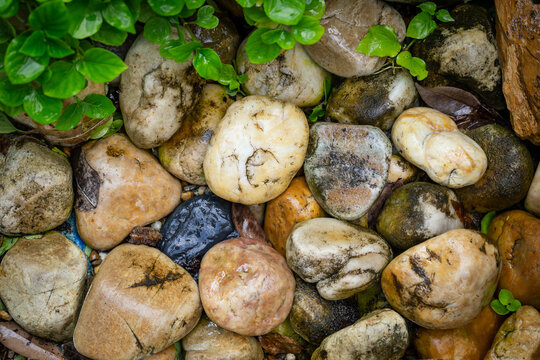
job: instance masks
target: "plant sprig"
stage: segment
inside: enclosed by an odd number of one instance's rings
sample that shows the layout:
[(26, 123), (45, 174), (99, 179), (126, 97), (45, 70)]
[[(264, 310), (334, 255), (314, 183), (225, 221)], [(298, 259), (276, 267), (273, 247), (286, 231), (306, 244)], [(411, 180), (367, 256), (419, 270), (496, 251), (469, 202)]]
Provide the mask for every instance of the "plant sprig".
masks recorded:
[(314, 107), (311, 113), (308, 118), (312, 122), (316, 122), (320, 118), (324, 117), (325, 115), (325, 111), (328, 99), (328, 97), (331, 91), (332, 82), (330, 77), (325, 78), (325, 79), (323, 87), (324, 97), (323, 101), (318, 105)]
[(505, 315), (511, 312), (514, 312), (521, 308), (521, 303), (519, 300), (515, 299), (513, 295), (509, 290), (505, 289), (501, 289), (499, 293), (498, 299), (492, 301), (490, 305), (495, 312), (500, 315)]
[(450, 22), (454, 20), (446, 9), (437, 10), (437, 5), (432, 2), (427, 2), (417, 5), (422, 11), (412, 19), (407, 28), (406, 36), (412, 39), (405, 47), (399, 42), (395, 29), (387, 25), (376, 25), (369, 28), (368, 32), (360, 42), (356, 50), (368, 56), (387, 57), (389, 64), (383, 67), (380, 71), (384, 71), (390, 68), (405, 68), (409, 70), (412, 76), (415, 76), (419, 80), (425, 79), (428, 75), (425, 61), (412, 55), (409, 50), (413, 43), (418, 39), (423, 39), (430, 35), (436, 28), (437, 24), (434, 18), (442, 22)]

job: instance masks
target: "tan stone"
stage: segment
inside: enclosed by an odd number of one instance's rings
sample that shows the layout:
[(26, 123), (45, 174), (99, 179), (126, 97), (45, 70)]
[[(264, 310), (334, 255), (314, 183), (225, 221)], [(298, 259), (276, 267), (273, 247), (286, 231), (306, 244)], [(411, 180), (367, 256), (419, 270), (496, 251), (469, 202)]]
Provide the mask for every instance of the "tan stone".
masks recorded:
[(264, 230), (269, 240), (277, 251), (284, 256), (287, 239), (295, 225), (300, 222), (314, 218), (325, 216), (325, 212), (316, 201), (311, 192), (304, 177), (298, 177), (293, 180), (285, 192), (273, 200), (267, 203), (264, 225)]
[(496, 31), (499, 54), (502, 69), (503, 83), (503, 91), (511, 117), (511, 122), (517, 135), (540, 146), (540, 88), (539, 84), (540, 70), (540, 14), (537, 3), (532, 0), (495, 0), (497, 14)]
[(177, 351), (173, 344), (167, 348), (158, 353), (149, 356), (144, 359), (146, 360), (175, 360), (177, 356)]
[[(180, 200), (181, 187), (180, 182), (173, 177), (147, 152), (137, 148), (123, 135), (116, 134), (101, 140), (85, 144), (82, 149), (88, 165), (97, 172), (100, 183), (97, 207), (89, 210), (82, 210), (76, 206), (77, 226), (80, 236), (87, 244), (96, 249), (105, 250), (112, 248), (122, 241), (131, 231), (136, 226), (145, 226), (166, 216), (179, 204)], [(75, 173), (79, 185), (83, 180), (80, 174)]]
[(74, 345), (81, 354), (96, 360), (124, 360), (141, 359), (148, 355), (157, 353), (165, 349), (186, 335), (197, 323), (202, 312), (197, 285), (191, 276), (182, 268), (158, 250), (144, 245), (122, 244), (108, 254), (94, 279), (84, 302), (73, 336)]

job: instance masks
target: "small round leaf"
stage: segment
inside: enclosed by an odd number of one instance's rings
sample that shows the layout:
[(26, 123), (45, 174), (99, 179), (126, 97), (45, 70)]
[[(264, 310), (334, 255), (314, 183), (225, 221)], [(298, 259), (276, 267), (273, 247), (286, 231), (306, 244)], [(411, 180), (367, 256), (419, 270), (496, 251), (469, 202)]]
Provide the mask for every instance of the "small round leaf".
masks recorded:
[(304, 45), (311, 45), (315, 43), (320, 40), (324, 33), (325, 29), (319, 22), (316, 18), (307, 16), (303, 16), (298, 24), (291, 27), (292, 36), (300, 43)]
[(498, 298), (501, 303), (501, 304), (506, 305), (510, 304), (514, 299), (513, 295), (512, 294), (509, 290), (505, 289), (501, 289), (499, 293), (499, 294)]
[(43, 31), (39, 30), (34, 32), (28, 37), (19, 51), (21, 53), (33, 57), (43, 56), (47, 50), (47, 46), (45, 40), (45, 35)]
[(90, 37), (92, 40), (100, 42), (107, 45), (114, 46), (118, 46), (122, 45), (125, 41), (127, 37), (127, 32), (116, 28), (112, 26), (107, 23), (103, 23), (99, 31)]
[(258, 64), (265, 63), (273, 60), (279, 56), (281, 52), (281, 47), (276, 44), (265, 44), (261, 37), (272, 29), (261, 28), (254, 31), (249, 37), (246, 43), (245, 49), (249, 60), (251, 63)]
[(264, 10), (268, 17), (272, 20), (278, 23), (286, 25), (296, 25), (300, 20), (305, 10), (305, 0), (264, 0)]
[(55, 128), (62, 131), (66, 131), (70, 130), (74, 128), (78, 125), (82, 118), (82, 105), (76, 102), (71, 104), (65, 108), (62, 114), (58, 119), (55, 125)]
[(153, 11), (160, 15), (165, 16), (172, 16), (176, 15), (181, 12), (181, 11), (184, 6), (184, 0), (148, 0), (148, 4), (149, 4)]
[(454, 20), (448, 11), (449, 10), (443, 9), (441, 9), (437, 11), (436, 16), (437, 19), (442, 22), (453, 22)]
[(490, 304), (491, 307), (497, 314), (501, 315), (505, 315), (509, 313), (509, 311), (505, 306), (501, 304), (499, 300), (493, 300)]
[(61, 40), (53, 38), (48, 38), (47, 41), (47, 52), (51, 58), (62, 58), (70, 55), (74, 53), (74, 52), (68, 44)]
[(44, 30), (48, 37), (62, 38), (68, 31), (70, 23), (70, 18), (66, 7), (62, 1), (50, 1), (39, 6), (31, 12), (28, 19), (29, 23), (34, 29)]
[(97, 94), (91, 94), (86, 96), (82, 104), (82, 111), (86, 116), (97, 119), (105, 118), (115, 112), (116, 108), (110, 99), (103, 95)]
[(66, 4), (69, 14), (70, 20), (69, 32), (75, 39), (81, 39), (89, 37), (98, 32), (102, 24), (103, 20), (101, 12), (96, 3), (90, 0), (73, 0)]
[(20, 85), (15, 85), (11, 84), (8, 78), (4, 76), (5, 77), (0, 77), (0, 103), (10, 107), (14, 107), (22, 105), (25, 97), (33, 90), (32, 86), (28, 84)]
[(111, 0), (102, 12), (102, 14), (107, 23), (109, 23), (113, 27), (119, 30), (126, 31), (131, 33), (135, 33), (135, 29), (134, 26), (136, 19), (133, 15), (128, 7), (124, 1), (120, 0)]
[(89, 79), (95, 82), (100, 83), (111, 81), (128, 68), (123, 61), (115, 54), (107, 50), (99, 48), (91, 48), (85, 52), (79, 67), (78, 70)]
[(384, 57), (389, 56), (393, 57), (397, 55), (401, 49), (401, 45), (397, 39), (397, 35), (394, 29), (387, 25), (376, 25), (369, 28), (368, 32), (360, 42), (356, 50), (368, 56)]
[(434, 31), (437, 25), (435, 21), (432, 19), (432, 15), (426, 12), (422, 11), (422, 12), (416, 15), (411, 21), (407, 29), (406, 36), (416, 39), (424, 39)]
[(171, 32), (171, 26), (170, 22), (166, 19), (161, 17), (153, 17), (147, 21), (144, 27), (144, 36), (147, 40), (151, 42), (160, 44), (166, 41), (169, 36)]
[(26, 113), (35, 121), (41, 124), (50, 124), (56, 121), (59, 117), (62, 111), (62, 107), (63, 103), (62, 100), (50, 98), (43, 94), (41, 88), (37, 88), (24, 98), (23, 106)]
[(218, 80), (221, 71), (222, 65), (220, 58), (214, 50), (207, 48), (200, 48), (196, 50), (195, 55), (193, 60), (193, 64), (195, 69), (202, 78), (212, 80)]
[(87, 83), (86, 79), (78, 72), (73, 64), (63, 61), (56, 61), (50, 67), (51, 73), (51, 77), (42, 85), (44, 94), (50, 97), (61, 99), (69, 98), (77, 94), (86, 87)]
[(305, 1), (306, 5), (304, 15), (307, 16), (311, 16), (317, 19), (321, 19), (324, 14), (326, 9), (325, 2), (324, 0), (307, 0)]
[(39, 57), (31, 57), (18, 52), (30, 35), (30, 32), (26, 32), (12, 39), (6, 51), (4, 62), (5, 70), (12, 84), (21, 84), (28, 83), (38, 78), (46, 68), (49, 62), (49, 56), (46, 54)]

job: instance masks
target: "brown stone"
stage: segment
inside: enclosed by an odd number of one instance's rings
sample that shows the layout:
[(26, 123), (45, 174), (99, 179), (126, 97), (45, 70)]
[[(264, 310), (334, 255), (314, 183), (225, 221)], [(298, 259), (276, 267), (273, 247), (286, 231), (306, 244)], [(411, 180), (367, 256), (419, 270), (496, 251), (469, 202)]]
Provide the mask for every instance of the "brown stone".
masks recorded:
[(145, 359), (147, 360), (175, 360), (177, 356), (177, 351), (173, 344), (161, 352), (160, 352), (150, 356)]
[(493, 339), (498, 329), (504, 318), (498, 315), (492, 310), (490, 306), (486, 306), (478, 316), (468, 324), (459, 328), (447, 330), (441, 330), (418, 328), (414, 340), (414, 344), (418, 353), (422, 359), (439, 359), (474, 360), (482, 360), (489, 349)]
[(499, 215), (492, 221), (488, 231), (488, 237), (497, 243), (501, 255), (502, 267), (499, 288), (509, 289), (516, 299), (520, 300), (523, 304), (528, 304), (540, 308), (540, 220), (524, 211), (518, 210), (512, 210)]
[(497, 13), (496, 32), (503, 79), (503, 91), (511, 117), (511, 122), (516, 133), (522, 138), (529, 140), (536, 145), (540, 145), (540, 12), (536, 1), (530, 0), (495, 0), (495, 4)]
[(136, 226), (131, 232), (127, 241), (129, 243), (137, 245), (146, 245), (155, 247), (159, 241), (163, 237), (159, 230), (151, 227), (144, 227)]
[(265, 352), (265, 353), (274, 355), (281, 354), (286, 354), (290, 353), (294, 354), (298, 354), (302, 351), (302, 347), (293, 339), (287, 336), (282, 335), (275, 333), (271, 333), (258, 337), (259, 341)]
[(298, 177), (293, 180), (285, 192), (267, 204), (264, 225), (264, 231), (275, 249), (285, 257), (285, 248), (287, 239), (295, 225), (300, 222), (314, 218), (325, 216), (325, 212), (316, 201), (311, 192), (304, 177)]

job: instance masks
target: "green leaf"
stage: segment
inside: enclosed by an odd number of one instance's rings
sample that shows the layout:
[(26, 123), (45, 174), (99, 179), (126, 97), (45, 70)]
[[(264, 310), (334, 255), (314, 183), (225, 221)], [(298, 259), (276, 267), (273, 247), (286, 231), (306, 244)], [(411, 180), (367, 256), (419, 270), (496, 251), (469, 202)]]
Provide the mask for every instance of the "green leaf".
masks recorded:
[(141, 10), (141, 1), (143, 0), (124, 0), (132, 15), (133, 21), (135, 23), (136, 23), (138, 18), (139, 18)]
[(387, 56), (393, 57), (397, 55), (401, 49), (401, 45), (397, 39), (397, 35), (394, 29), (387, 25), (376, 25), (369, 28), (368, 32), (360, 42), (356, 50), (368, 56), (386, 57)]
[(301, 19), (305, 9), (305, 0), (264, 0), (264, 10), (267, 16), (272, 20), (278, 23), (286, 25), (296, 25)]
[(5, 18), (9, 18), (14, 16), (17, 14), (19, 7), (19, 2), (18, 0), (14, 0), (9, 6), (7, 9), (2, 12), (0, 12), (0, 17)]
[(2, 18), (0, 18), (0, 44), (5, 43), (9, 41), (14, 37), (15, 37), (16, 33), (14, 28), (9, 22)]
[(315, 107), (312, 112), (308, 117), (311, 122), (316, 122), (319, 118), (324, 116), (325, 114), (325, 110), (321, 107)]
[(160, 53), (163, 58), (168, 59), (174, 59), (173, 55), (169, 53), (169, 50), (175, 47), (177, 47), (186, 44), (186, 42), (178, 39), (173, 39), (175, 40), (167, 40), (163, 43), (161, 44), (160, 49)]
[(28, 84), (20, 85), (12, 85), (7, 77), (0, 77), (0, 103), (5, 105), (11, 107), (19, 106), (23, 104), (24, 98), (27, 95), (32, 91), (32, 86)]
[(212, 80), (218, 80), (221, 71), (222, 65), (220, 58), (214, 50), (207, 48), (200, 48), (196, 50), (195, 55), (193, 59), (193, 65), (195, 69), (202, 78)]
[(48, 38), (47, 41), (47, 52), (50, 57), (55, 58), (62, 58), (70, 55), (74, 53), (74, 49), (73, 51), (68, 44), (61, 40), (53, 38)]
[(169, 53), (175, 61), (179, 62), (183, 62), (188, 61), (192, 54), (195, 50), (202, 47), (201, 43), (197, 41), (193, 41), (177, 46), (173, 47), (168, 50)]
[(431, 2), (424, 2), (426, 3), (419, 4), (417, 7), (421, 9), (423, 11), (431, 15), (435, 15), (435, 11), (437, 7), (437, 6), (435, 3)]
[(325, 105), (327, 104), (327, 100), (330, 94), (332, 86), (332, 78), (330, 77), (326, 77), (324, 83), (323, 87), (324, 95), (324, 99), (323, 104)]
[[(15, 132), (22, 132), (22, 131), (15, 128), (4, 113), (0, 112), (0, 134), (7, 134)], [(0, 250), (0, 252), (0, 257), (2, 254)]]
[(229, 64), (223, 64), (219, 75), (218, 82), (223, 85), (228, 86), (229, 86), (229, 88), (233, 90), (239, 88), (240, 84), (237, 79), (237, 75), (235, 70), (233, 66)]
[(71, 20), (69, 28), (69, 32), (74, 38), (79, 39), (90, 37), (99, 31), (103, 21), (102, 15), (100, 10), (96, 3), (91, 0), (72, 0), (70, 3), (66, 4), (69, 14)]
[(487, 235), (489, 226), (496, 215), (496, 211), (491, 211), (484, 215), (484, 216), (481, 221), (481, 232)]
[(243, 10), (246, 21), (250, 25), (258, 27), (275, 28), (277, 25), (277, 23), (273, 22), (266, 14), (262, 8), (258, 7), (252, 7), (250, 8), (244, 8)]
[(24, 113), (24, 109), (22, 105), (17, 106), (13, 107), (7, 106), (0, 103), (0, 111), (4, 111), (8, 116), (13, 117), (14, 117), (22, 113)]
[(145, 0), (141, 5), (140, 13), (138, 19), (139, 22), (145, 23), (151, 18), (155, 16), (156, 14)]
[(28, 56), (35, 57), (44, 56), (47, 47), (45, 40), (45, 35), (43, 31), (39, 30), (34, 32), (28, 37), (19, 51), (21, 53)]
[[(185, 19), (190, 17), (194, 15), (197, 11), (197, 9), (190, 9), (186, 7), (184, 7), (178, 16), (183, 19)], [(169, 19), (172, 21), (172, 20), (177, 21), (177, 19), (173, 18)]]
[(286, 50), (294, 48), (296, 42), (291, 33), (286, 30), (282, 29), (278, 29), (269, 31), (261, 36), (261, 38), (264, 43), (269, 45), (274, 43), (278, 44), (281, 48)]
[(13, 1), (14, 0), (0, 0), (0, 12), (3, 12), (7, 10), (11, 5)]
[(79, 101), (71, 104), (65, 108), (62, 114), (57, 121), (55, 125), (55, 128), (62, 131), (66, 131), (70, 130), (74, 128), (78, 125), (82, 118), (82, 106)]
[(501, 304), (499, 300), (493, 300), (490, 304), (491, 307), (497, 314), (501, 315), (505, 315), (509, 313), (509, 311), (505, 306)]
[(112, 116), (109, 120), (92, 131), (89, 136), (89, 139), (97, 139), (104, 138), (115, 133), (119, 131), (123, 125), (123, 119), (113, 119)]
[(506, 289), (501, 289), (499, 293), (499, 294), (498, 298), (501, 303), (501, 304), (506, 305), (510, 304), (514, 299), (514, 297), (510, 291)]
[(116, 109), (114, 105), (110, 99), (103, 95), (97, 94), (91, 94), (86, 96), (83, 102), (83, 108), (82, 110), (85, 115), (91, 118), (100, 119), (104, 118), (114, 113)]
[(122, 45), (125, 41), (127, 37), (127, 32), (116, 28), (112, 26), (107, 23), (103, 23), (99, 31), (93, 35), (92, 35), (91, 39), (102, 43), (107, 45), (114, 46), (118, 46)]
[(78, 70), (89, 79), (95, 82), (100, 83), (111, 81), (128, 68), (123, 61), (115, 54), (107, 50), (99, 48), (93, 48), (86, 51), (79, 66)]
[(19, 52), (24, 43), (30, 35), (30, 32), (25, 32), (12, 40), (7, 48), (4, 61), (5, 70), (12, 84), (19, 84), (28, 83), (38, 78), (48, 65), (49, 61), (49, 56), (45, 55), (38, 57), (30, 57)]
[(44, 95), (41, 88), (35, 88), (32, 92), (25, 97), (23, 104), (24, 109), (29, 116), (35, 121), (42, 124), (50, 124), (56, 121), (59, 117), (62, 111), (63, 102), (59, 99), (54, 99)]
[(257, 2), (257, 0), (236, 0), (236, 1), (241, 7), (245, 8), (249, 8), (254, 6)]
[(174, 343), (174, 346), (177, 354), (175, 360), (182, 360), (182, 350), (181, 343), (182, 342), (178, 341)]
[(304, 15), (307, 16), (311, 16), (317, 19), (321, 19), (324, 14), (326, 9), (325, 2), (324, 0), (306, 0), (305, 3), (305, 10)]
[(2, 241), (2, 243), (0, 247), (0, 256), (1, 256), (14, 246), (18, 239), (17, 237), (13, 238), (8, 237), (4, 237)]
[(205, 5), (198, 10), (197, 15), (197, 19), (193, 23), (198, 25), (201, 27), (208, 29), (212, 29), (216, 27), (219, 23), (219, 19), (215, 16), (213, 14), (215, 10), (211, 5)]
[(520, 301), (516, 299), (513, 299), (511, 303), (506, 306), (508, 310), (512, 311), (513, 312), (518, 310), (522, 305)]
[(44, 30), (48, 37), (62, 38), (69, 30), (70, 18), (66, 7), (62, 1), (53, 1), (42, 4), (31, 12), (28, 19), (30, 26), (38, 30)]
[(131, 33), (135, 33), (135, 29), (134, 26), (136, 19), (132, 14), (130, 10), (124, 1), (120, 0), (112, 0), (102, 12), (102, 14), (107, 23), (108, 23), (113, 27), (119, 30), (126, 31)]
[(50, 66), (51, 76), (49, 80), (43, 83), (43, 91), (45, 95), (53, 98), (64, 99), (72, 97), (78, 93), (87, 86), (87, 82), (84, 76), (78, 72), (73, 64), (63, 61), (57, 61)]
[(454, 20), (448, 11), (449, 10), (443, 9), (441, 9), (437, 11), (436, 16), (437, 19), (442, 22), (453, 22)]
[(281, 47), (276, 44), (265, 44), (261, 37), (272, 29), (261, 28), (254, 31), (249, 37), (246, 43), (245, 49), (249, 60), (251, 63), (258, 64), (265, 63), (273, 60), (279, 56), (281, 52)]
[(416, 39), (423, 39), (425, 38), (434, 31), (437, 25), (435, 21), (432, 19), (432, 15), (426, 12), (422, 11), (422, 12), (416, 15), (411, 21), (407, 29), (406, 36)]
[(418, 80), (422, 80), (427, 77), (428, 73), (425, 62), (421, 59), (417, 57), (413, 57), (409, 51), (403, 51), (396, 57), (396, 63), (401, 66), (408, 69), (410, 71), (411, 75), (417, 77)]
[(294, 38), (300, 43), (304, 45), (311, 45), (315, 43), (320, 40), (324, 33), (325, 29), (324, 27), (320, 25), (319, 21), (315, 18), (307, 16), (303, 16), (298, 24), (291, 27), (291, 31)]
[(160, 44), (166, 41), (169, 36), (171, 32), (171, 26), (170, 22), (166, 19), (161, 17), (154, 17), (147, 21), (144, 27), (144, 36), (147, 40), (151, 42)]
[(205, 2), (205, 0), (185, 0), (185, 4), (188, 9), (192, 10), (200, 8)]
[(148, 0), (148, 3), (151, 7), (153, 11), (160, 15), (165, 16), (172, 16), (176, 15), (181, 12), (181, 11), (184, 6), (184, 0)]

